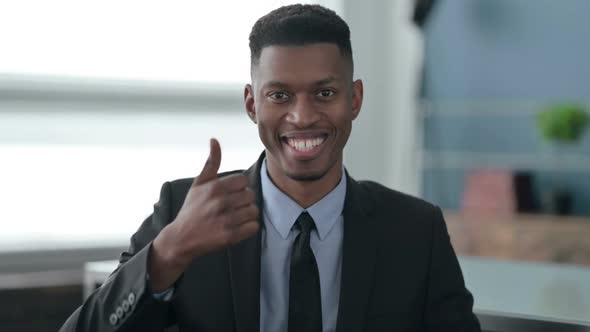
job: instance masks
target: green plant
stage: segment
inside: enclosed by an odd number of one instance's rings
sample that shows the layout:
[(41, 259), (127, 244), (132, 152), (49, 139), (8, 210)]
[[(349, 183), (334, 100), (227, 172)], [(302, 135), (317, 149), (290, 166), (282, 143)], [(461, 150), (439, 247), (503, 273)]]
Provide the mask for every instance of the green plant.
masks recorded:
[(543, 137), (549, 141), (567, 143), (574, 143), (581, 137), (588, 124), (589, 116), (584, 106), (578, 104), (568, 103), (561, 103), (550, 106), (537, 114), (537, 125)]

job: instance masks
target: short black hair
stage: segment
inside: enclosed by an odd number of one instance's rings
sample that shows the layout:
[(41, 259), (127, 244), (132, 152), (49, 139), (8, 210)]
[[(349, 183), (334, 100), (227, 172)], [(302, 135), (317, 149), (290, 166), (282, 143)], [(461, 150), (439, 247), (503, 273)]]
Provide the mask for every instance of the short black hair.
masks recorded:
[(275, 45), (282, 46), (301, 46), (314, 43), (333, 43), (337, 45), (343, 55), (349, 59), (352, 65), (352, 51), (350, 39), (350, 31), (346, 22), (333, 11), (319, 5), (309, 5), (295, 4), (278, 8), (257, 20), (252, 29), (249, 38), (249, 45), (251, 53), (251, 65), (258, 64), (261, 52), (264, 47)]

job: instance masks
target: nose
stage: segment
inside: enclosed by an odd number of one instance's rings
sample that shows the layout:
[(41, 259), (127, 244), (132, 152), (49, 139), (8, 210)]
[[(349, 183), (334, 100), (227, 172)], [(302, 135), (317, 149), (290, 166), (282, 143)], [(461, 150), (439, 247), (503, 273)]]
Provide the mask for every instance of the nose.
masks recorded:
[(321, 117), (321, 115), (313, 101), (310, 97), (306, 96), (297, 97), (295, 103), (293, 103), (286, 118), (289, 123), (299, 128), (306, 128), (311, 126), (318, 121)]

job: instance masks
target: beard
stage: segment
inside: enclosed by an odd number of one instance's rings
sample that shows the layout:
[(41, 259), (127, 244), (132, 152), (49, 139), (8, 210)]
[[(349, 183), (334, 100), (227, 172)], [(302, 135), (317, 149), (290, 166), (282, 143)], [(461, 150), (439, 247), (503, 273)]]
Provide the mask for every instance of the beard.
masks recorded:
[(307, 174), (303, 175), (295, 174), (287, 174), (288, 177), (293, 180), (301, 182), (313, 182), (322, 179), (326, 172), (319, 174)]
[(327, 168), (321, 171), (316, 173), (298, 174), (297, 174), (286, 172), (285, 173), (290, 179), (301, 182), (312, 182), (317, 181), (321, 179), (333, 168), (336, 163), (336, 160), (330, 164)]

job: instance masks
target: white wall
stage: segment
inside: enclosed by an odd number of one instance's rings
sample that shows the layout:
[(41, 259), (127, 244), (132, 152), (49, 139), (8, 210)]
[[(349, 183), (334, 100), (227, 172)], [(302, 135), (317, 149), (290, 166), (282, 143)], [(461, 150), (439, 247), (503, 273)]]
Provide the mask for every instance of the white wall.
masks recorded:
[(397, 190), (416, 195), (420, 195), (420, 157), (419, 114), (416, 102), (422, 58), (422, 42), (420, 34), (410, 21), (413, 2), (409, 0), (391, 1), (357, 1), (349, 0), (343, 2), (343, 14), (350, 26), (355, 62), (355, 78), (363, 79), (365, 90), (364, 104), (359, 118), (355, 121), (352, 134), (346, 150), (345, 162), (352, 175), (358, 179), (368, 179), (377, 181)]

